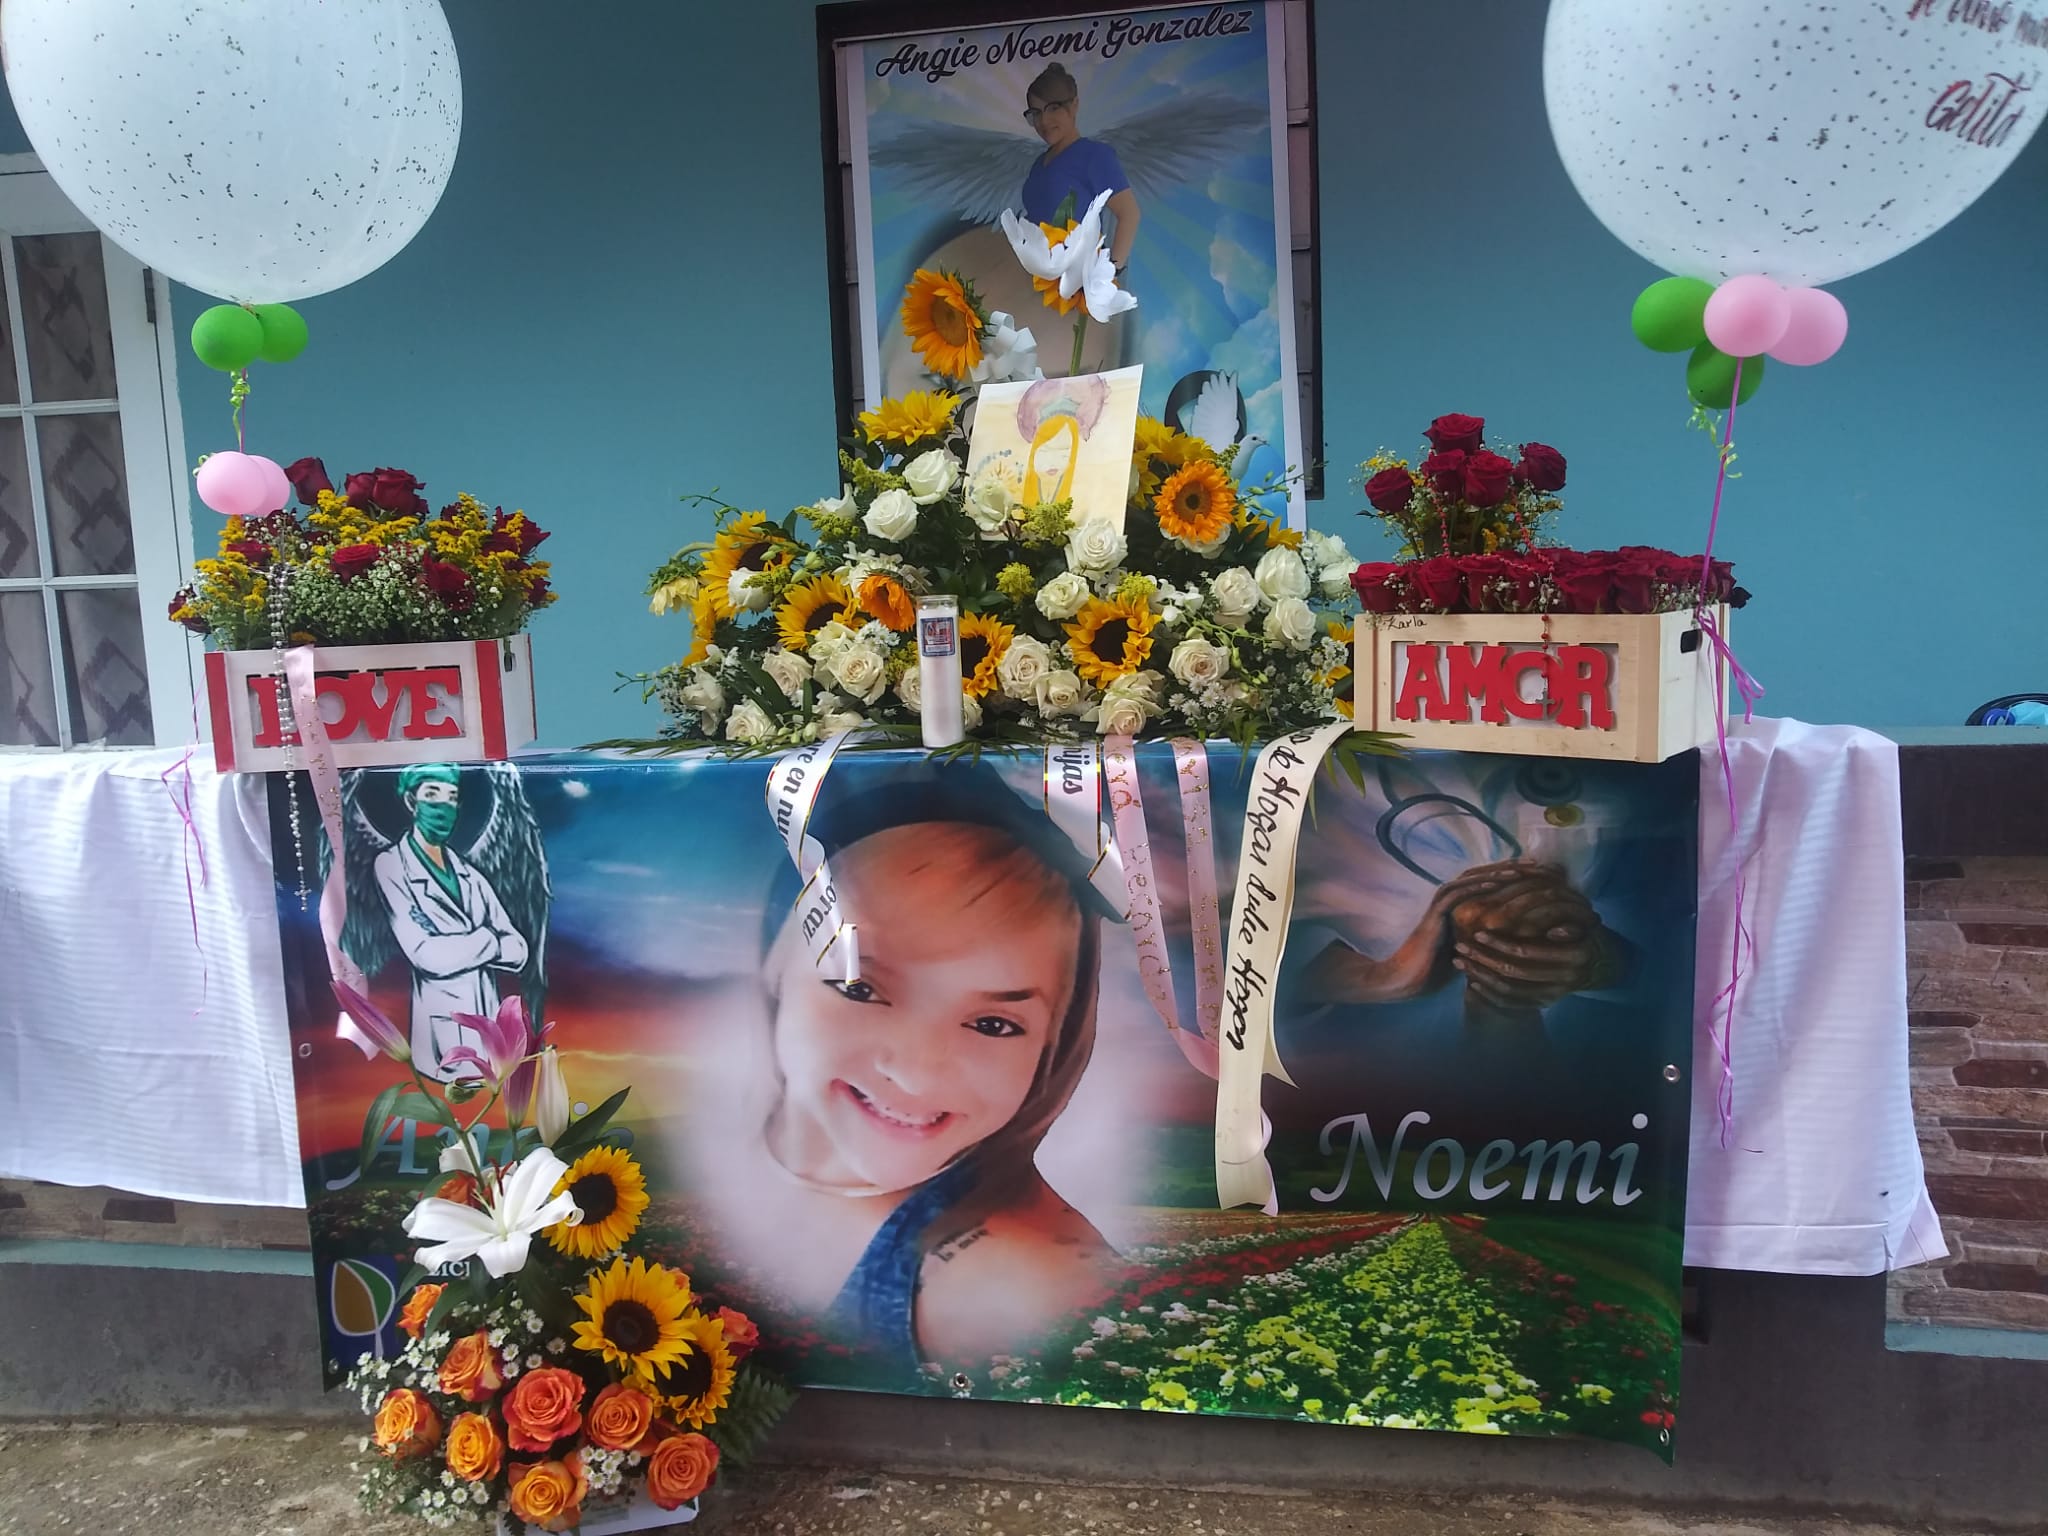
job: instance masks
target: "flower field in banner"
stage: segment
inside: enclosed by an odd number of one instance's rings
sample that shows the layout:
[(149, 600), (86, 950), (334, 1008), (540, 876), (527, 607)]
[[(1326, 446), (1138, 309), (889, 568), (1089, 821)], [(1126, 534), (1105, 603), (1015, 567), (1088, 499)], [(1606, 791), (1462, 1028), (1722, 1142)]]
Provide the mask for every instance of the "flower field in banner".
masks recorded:
[(1664, 1450), (1675, 1419), (1676, 1329), (1652, 1314), (1631, 1269), (1589, 1251), (1578, 1275), (1549, 1233), (1521, 1234), (1502, 1222), (1503, 1242), (1479, 1218), (1350, 1217), (1279, 1233), (1233, 1233), (1138, 1251), (1116, 1295), (1034, 1358), (997, 1361), (994, 1384), (1004, 1397), (1182, 1412), (1230, 1412), (1372, 1426), (1488, 1433), (1598, 1433)]

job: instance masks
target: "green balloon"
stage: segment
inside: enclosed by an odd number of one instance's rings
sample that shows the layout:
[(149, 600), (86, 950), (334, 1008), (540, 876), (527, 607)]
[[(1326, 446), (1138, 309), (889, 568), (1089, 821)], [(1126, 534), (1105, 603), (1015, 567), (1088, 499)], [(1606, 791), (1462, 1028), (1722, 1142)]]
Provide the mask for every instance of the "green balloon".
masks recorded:
[[(1686, 369), (1688, 394), (1694, 402), (1708, 409), (1719, 410), (1728, 408), (1734, 388), (1736, 359), (1718, 351), (1711, 344), (1703, 343), (1692, 354)], [(1742, 359), (1740, 395), (1734, 403), (1746, 404), (1760, 386), (1764, 370), (1764, 357), (1759, 356)]]
[(202, 312), (193, 323), (191, 342), (194, 352), (206, 366), (226, 373), (245, 368), (261, 354), (264, 343), (264, 329), (257, 316), (246, 309), (233, 305), (216, 305)]
[(1704, 310), (1714, 286), (1696, 278), (1673, 276), (1651, 284), (1635, 300), (1631, 314), (1631, 327), (1638, 340), (1654, 351), (1679, 352), (1695, 349), (1705, 341)]
[(259, 355), (262, 361), (277, 364), (286, 363), (295, 359), (304, 351), (308, 343), (308, 328), (303, 318), (290, 306), (282, 304), (260, 304), (253, 307), (261, 328), (262, 343)]

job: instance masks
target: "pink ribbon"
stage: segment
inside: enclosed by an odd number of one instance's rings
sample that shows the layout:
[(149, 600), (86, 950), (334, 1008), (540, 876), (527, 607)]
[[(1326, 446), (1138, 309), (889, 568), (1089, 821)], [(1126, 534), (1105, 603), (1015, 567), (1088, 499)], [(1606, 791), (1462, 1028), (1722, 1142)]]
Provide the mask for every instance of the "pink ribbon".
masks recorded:
[(1136, 749), (1132, 737), (1123, 736), (1106, 739), (1102, 756), (1117, 845), (1129, 897), (1128, 920), (1137, 949), (1137, 966), (1148, 997), (1186, 1061), (1213, 1080), (1219, 1073), (1217, 1045), (1200, 1032), (1184, 1028), (1180, 1023), (1137, 771)]
[(1722, 1026), (1714, 1032), (1721, 1070), (1717, 1099), (1723, 1150), (1731, 1146), (1734, 1099), (1732, 1044), (1736, 996), (1746, 957), (1753, 962), (1756, 945), (1745, 920), (1746, 882), (1738, 840), (1741, 823), (1728, 744), (1726, 691), (1721, 681), (1722, 667), (1743, 699), (1745, 724), (1752, 720), (1754, 706), (1765, 690), (1739, 662), (1707, 609), (1706, 595), (1712, 588), (1712, 553), (1722, 509), (1744, 360), (1737, 356), (1726, 422), (1718, 458), (1717, 475), (1694, 615), (1696, 624), (1712, 645), (1716, 660), (1714, 699), (1716, 737), (1730, 827), (1730, 849), (1735, 859), (1735, 909), (1727, 981), (1717, 992), (1709, 1006), (1722, 1012)]
[(1210, 780), (1205, 745), (1200, 741), (1176, 738), (1171, 744), (1176, 764), (1182, 814), (1195, 974), (1196, 1018), (1205, 1035), (1221, 1017), (1223, 948), (1215, 846), (1212, 830)]
[[(316, 687), (316, 650), (310, 646), (294, 646), (284, 653), (284, 669), (299, 747), (329, 845), (329, 868), (319, 899), (319, 921), (331, 976), (367, 996), (368, 980), (342, 950), (340, 941), (348, 912), (340, 780), (331, 744), (319, 714)], [(336, 1035), (356, 1045), (367, 1058), (378, 1055), (378, 1045), (344, 1011), (337, 1014)]]

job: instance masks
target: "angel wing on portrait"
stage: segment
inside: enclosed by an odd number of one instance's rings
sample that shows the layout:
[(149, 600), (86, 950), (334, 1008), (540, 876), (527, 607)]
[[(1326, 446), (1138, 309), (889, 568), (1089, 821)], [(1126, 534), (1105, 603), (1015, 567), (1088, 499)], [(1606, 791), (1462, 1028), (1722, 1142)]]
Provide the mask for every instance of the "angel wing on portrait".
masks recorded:
[[(516, 930), (527, 940), (529, 957), (517, 980), (531, 1018), (542, 1018), (546, 987), (546, 940), (551, 904), (551, 883), (538, 823), (515, 766), (496, 761), (462, 770), (464, 799), (473, 800), (480, 788), (489, 799), (485, 821), (467, 847), (455, 849), (492, 887)], [(372, 978), (401, 957), (375, 874), (375, 861), (407, 833), (407, 815), (395, 792), (396, 775), (358, 771), (342, 775), (347, 914), (341, 938), (341, 949)], [(327, 850), (321, 838), (321, 878), (327, 870)]]
[[(970, 223), (990, 224), (1021, 204), (1022, 186), (1043, 148), (1034, 136), (936, 123), (870, 143), (870, 166), (895, 174), (913, 195)], [(1114, 150), (1141, 204), (1245, 152), (1248, 134), (1266, 129), (1270, 121), (1266, 107), (1230, 96), (1194, 94), (1133, 114), (1089, 135)]]

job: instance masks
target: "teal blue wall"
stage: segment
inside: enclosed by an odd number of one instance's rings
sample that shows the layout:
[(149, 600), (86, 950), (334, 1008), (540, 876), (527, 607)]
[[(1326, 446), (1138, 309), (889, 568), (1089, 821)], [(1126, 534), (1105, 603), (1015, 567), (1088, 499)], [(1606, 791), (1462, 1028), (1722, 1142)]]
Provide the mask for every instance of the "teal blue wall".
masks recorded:
[[(607, 5), (599, 25), (541, 0), (447, 0), (466, 79), (464, 144), (444, 204), (412, 248), (354, 288), (304, 304), (317, 343), (299, 365), (258, 372), (250, 445), (282, 460), (318, 452), (333, 470), (393, 463), (416, 471), (437, 497), (467, 488), (549, 524), (563, 599), (536, 627), (544, 741), (651, 732), (658, 721), (613, 675), (657, 665), (683, 648), (685, 623), (645, 615), (642, 573), (706, 525), (676, 499), (697, 488), (778, 510), (836, 489), (812, 0)], [(1540, 5), (1323, 0), (1319, 7), (1325, 382), (1331, 493), (1313, 517), (1367, 555), (1376, 544), (1348, 487), (1350, 466), (1378, 446), (1411, 448), (1430, 416), (1455, 409), (1485, 415), (1507, 436), (1553, 442), (1573, 463), (1564, 536), (1585, 547), (1647, 541), (1695, 549), (1704, 529), (1714, 457), (1688, 423), (1677, 360), (1644, 353), (1627, 334), (1627, 303), (1655, 273), (1601, 228), (1575, 196), (1551, 147), (1540, 92)], [(2048, 685), (2048, 517), (2035, 443), (2048, 412), (2048, 377), (2037, 361), (2048, 215), (2048, 137), (1953, 227), (1838, 291), (1852, 314), (1851, 342), (1826, 368), (1773, 371), (1742, 425), (1721, 545), (1758, 597), (1735, 627), (1741, 655), (1769, 689), (1766, 712), (1877, 725), (1956, 722), (1987, 696)], [(226, 442), (222, 381), (189, 361), (180, 378), (189, 451)], [(181, 321), (202, 301), (179, 294)]]

